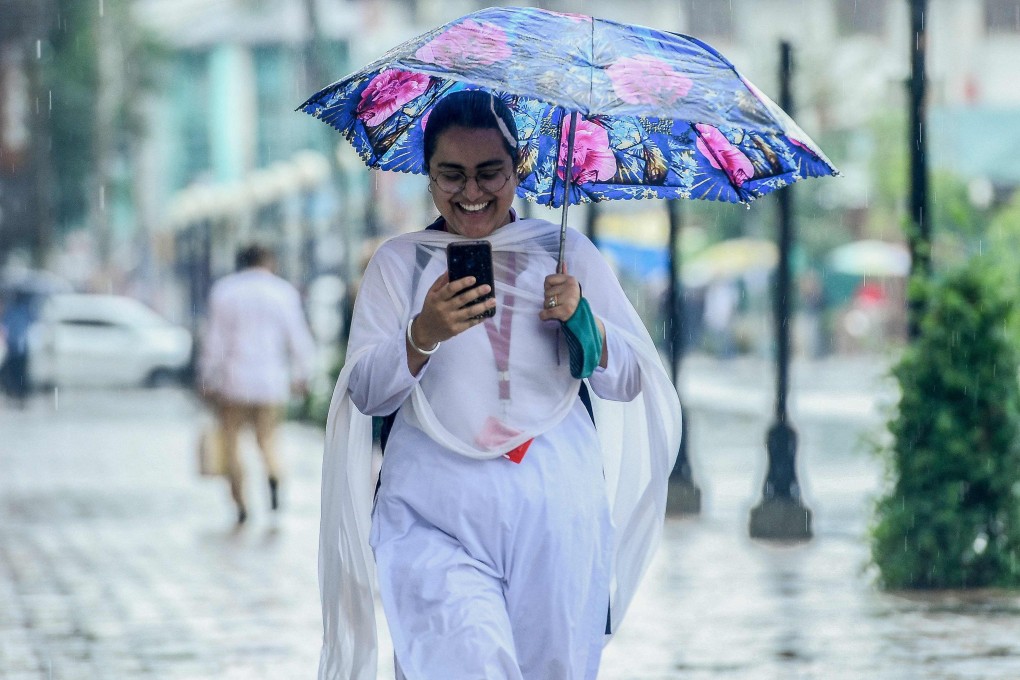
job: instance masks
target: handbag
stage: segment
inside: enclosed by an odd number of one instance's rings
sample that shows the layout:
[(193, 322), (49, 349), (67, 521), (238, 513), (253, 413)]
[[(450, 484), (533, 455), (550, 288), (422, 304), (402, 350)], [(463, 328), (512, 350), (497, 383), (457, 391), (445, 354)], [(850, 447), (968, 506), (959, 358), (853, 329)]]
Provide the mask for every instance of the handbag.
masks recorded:
[(222, 431), (218, 424), (211, 424), (204, 427), (199, 436), (197, 450), (199, 472), (203, 476), (223, 476), (227, 474), (227, 468)]

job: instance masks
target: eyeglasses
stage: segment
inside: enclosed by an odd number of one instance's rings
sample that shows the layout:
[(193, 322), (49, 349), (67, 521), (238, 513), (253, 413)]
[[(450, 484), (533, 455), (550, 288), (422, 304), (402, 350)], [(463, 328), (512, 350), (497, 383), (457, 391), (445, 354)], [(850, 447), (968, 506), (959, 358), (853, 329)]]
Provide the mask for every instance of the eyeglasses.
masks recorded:
[(481, 171), (472, 177), (468, 176), (461, 172), (447, 171), (440, 172), (434, 176), (430, 174), (430, 178), (442, 192), (453, 194), (462, 191), (466, 186), (469, 178), (473, 178), (480, 189), (487, 193), (496, 193), (505, 187), (513, 173), (504, 174), (504, 169), (494, 169)]

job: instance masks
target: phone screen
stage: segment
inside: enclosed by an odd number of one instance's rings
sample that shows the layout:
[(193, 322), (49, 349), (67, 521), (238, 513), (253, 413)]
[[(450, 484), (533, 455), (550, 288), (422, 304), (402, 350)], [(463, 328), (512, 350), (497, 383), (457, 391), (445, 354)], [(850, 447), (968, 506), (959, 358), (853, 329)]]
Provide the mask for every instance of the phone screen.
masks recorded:
[[(467, 276), (475, 276), (477, 285), (487, 284), (491, 287), (489, 293), (474, 300), (471, 305), (494, 296), (494, 283), (491, 248), (489, 242), (485, 241), (454, 242), (447, 246), (447, 254), (449, 277), (451, 282)], [(495, 313), (495, 308), (485, 310), (481, 317), (492, 317)]]

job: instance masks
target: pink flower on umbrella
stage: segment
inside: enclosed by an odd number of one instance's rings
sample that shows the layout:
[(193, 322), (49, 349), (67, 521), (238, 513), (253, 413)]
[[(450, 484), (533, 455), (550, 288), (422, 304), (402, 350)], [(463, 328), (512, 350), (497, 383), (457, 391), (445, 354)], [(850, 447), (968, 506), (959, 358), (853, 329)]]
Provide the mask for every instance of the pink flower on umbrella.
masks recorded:
[(692, 79), (674, 70), (670, 64), (660, 59), (647, 55), (641, 55), (633, 57), (625, 57), (617, 61), (606, 69), (615, 93), (624, 101), (631, 104), (646, 105), (672, 105), (687, 95), (693, 85)]
[(795, 146), (805, 150), (809, 152), (814, 156), (814, 151), (807, 145), (799, 140), (791, 136), (788, 136), (788, 140)]
[(394, 69), (383, 72), (374, 77), (362, 93), (356, 112), (357, 117), (369, 126), (378, 126), (403, 106), (425, 92), (429, 84), (430, 76)]
[[(606, 129), (594, 122), (581, 119), (576, 125), (573, 155), (573, 181), (578, 184), (611, 179), (617, 173), (617, 165), (615, 157), (609, 145), (609, 139)], [(564, 122), (559, 154), (560, 159), (566, 158), (568, 149), (569, 119)], [(558, 170), (558, 174), (561, 179), (565, 177), (565, 170), (562, 165)]]
[(468, 20), (452, 27), (418, 49), (415, 54), (416, 58), (424, 62), (435, 64), (448, 68), (479, 66), (486, 66), (509, 58), (511, 54), (506, 33), (499, 26), (490, 23)]
[(739, 186), (753, 177), (753, 165), (746, 155), (735, 146), (715, 127), (703, 124), (696, 124), (695, 127), (699, 134), (696, 143), (697, 150), (708, 159), (713, 168), (724, 170), (734, 185)]

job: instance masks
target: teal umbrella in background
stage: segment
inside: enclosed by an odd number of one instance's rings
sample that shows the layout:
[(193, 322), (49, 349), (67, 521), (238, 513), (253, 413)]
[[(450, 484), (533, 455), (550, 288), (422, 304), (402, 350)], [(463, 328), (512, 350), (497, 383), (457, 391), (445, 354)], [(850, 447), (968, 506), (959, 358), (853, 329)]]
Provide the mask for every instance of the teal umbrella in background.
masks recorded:
[(863, 277), (904, 277), (909, 274), (911, 261), (909, 250), (904, 244), (875, 240), (859, 240), (838, 247), (830, 251), (826, 259), (829, 268), (834, 272)]
[(904, 244), (870, 239), (866, 239), (848, 243), (831, 250), (824, 259), (824, 283), (825, 297), (829, 305), (840, 305), (849, 301), (858, 289), (863, 281), (867, 279), (889, 280), (906, 278), (909, 274), (911, 260), (909, 251)]

